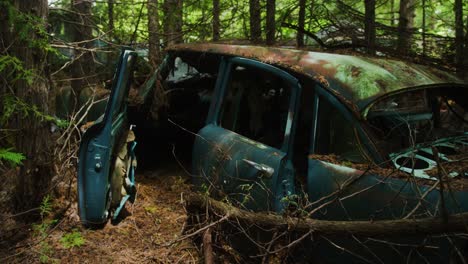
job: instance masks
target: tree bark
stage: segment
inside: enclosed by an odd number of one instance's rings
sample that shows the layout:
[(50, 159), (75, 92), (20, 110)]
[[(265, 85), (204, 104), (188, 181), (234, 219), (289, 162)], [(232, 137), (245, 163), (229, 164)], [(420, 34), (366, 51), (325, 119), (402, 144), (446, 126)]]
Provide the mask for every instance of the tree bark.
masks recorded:
[(108, 0), (108, 27), (109, 33), (113, 40), (116, 39), (115, 36), (114, 16), (114, 0)]
[(183, 4), (183, 0), (164, 0), (163, 8), (164, 14), (163, 26), (164, 34), (164, 42), (167, 47), (174, 44), (183, 42), (182, 28), (183, 18), (183, 9), (182, 11)]
[(465, 34), (464, 43), (464, 54), (467, 54), (465, 55), (464, 58), (464, 67), (465, 71), (464, 76), (465, 81), (467, 81), (468, 83), (468, 56), (467, 57), (466, 55), (468, 55), (468, 16), (466, 18)]
[[(72, 77), (71, 86), (76, 96), (78, 96), (82, 89), (93, 84), (95, 78), (93, 77), (95, 70), (93, 56), (92, 52), (86, 49), (92, 48), (92, 16), (91, 12), (92, 2), (91, 0), (72, 0), (72, 11), (74, 12), (74, 16), (72, 28), (73, 40), (76, 44), (75, 45), (82, 49), (74, 49), (74, 58), (75, 60), (72, 64), (71, 73)], [(75, 109), (76, 105), (72, 105), (72, 109)]]
[(218, 41), (220, 38), (220, 5), (219, 7), (220, 1), (218, 0), (213, 0), (213, 8), (212, 13), (213, 17), (212, 24), (212, 31), (213, 29), (212, 35), (213, 41)]
[(464, 37), (463, 10), (463, 5), (462, 0), (455, 0), (454, 6), (455, 18), (455, 64), (459, 75), (463, 75), (464, 57)]
[(258, 0), (249, 0), (250, 26), (250, 39), (253, 43), (257, 44), (261, 42), (261, 18), (260, 1)]
[(183, 0), (179, 0), (177, 1), (176, 14), (176, 23), (175, 32), (176, 34), (175, 39), (175, 43), (182, 43), (183, 41)]
[(149, 61), (154, 70), (158, 66), (160, 57), (160, 50), (159, 43), (160, 45), (159, 32), (159, 27), (158, 0), (148, 0), (147, 4), (148, 14), (148, 20), (149, 42)]
[(275, 30), (276, 26), (275, 23), (275, 19), (276, 1), (274, 0), (267, 0), (266, 11), (266, 44), (269, 45), (274, 45), (275, 41)]
[(206, 264), (213, 264), (215, 263), (214, 259), (212, 241), (212, 233), (210, 228), (208, 228), (203, 235), (203, 249), (205, 261), (203, 262)]
[(412, 41), (412, 32), (414, 23), (415, 9), (415, 0), (400, 0), (400, 2), (398, 32), (399, 33), (398, 38), (397, 49), (400, 54), (406, 55), (410, 52)]
[(395, 7), (394, 9), (395, 0), (390, 0), (390, 7), (391, 17), (391, 21), (390, 25), (393, 27), (395, 24)]
[(213, 199), (203, 195), (191, 193), (185, 198), (187, 212), (192, 213), (205, 212), (207, 209), (214, 216), (243, 223), (252, 224), (264, 228), (273, 228), (278, 231), (285, 231), (312, 232), (323, 235), (354, 235), (370, 237), (380, 237), (378, 236), (392, 237), (422, 235), (432, 235), (456, 232), (467, 232), (468, 213), (457, 214), (449, 216), (446, 223), (439, 218), (405, 219), (370, 221), (337, 221), (317, 220), (309, 218), (304, 218), (286, 217), (281, 215), (261, 212), (257, 213), (243, 210)]
[(423, 58), (426, 54), (426, 0), (422, 0), (422, 44), (423, 50), (422, 52)]
[(365, 39), (367, 46), (367, 52), (370, 54), (375, 54), (375, 43), (376, 37), (375, 16), (375, 0), (365, 0)]
[[(48, 12), (48, 0), (31, 1), (11, 0), (0, 4), (1, 8), (12, 8), (13, 12), (2, 11), (0, 28), (2, 38), (0, 56), (14, 56), (22, 62), (22, 71), (31, 71), (30, 81), (24, 79), (4, 81), (8, 82), (9, 89), (5, 90), (0, 95), (0, 100), (7, 94), (16, 98), (35, 110), (45, 114), (49, 114), (48, 103), (48, 95), (50, 91), (46, 71), (46, 56), (45, 47), (41, 46), (42, 41), (45, 41), (47, 36), (41, 34), (39, 28), (45, 31)], [(14, 202), (17, 210), (21, 211), (35, 207), (40, 203), (45, 192), (49, 189), (53, 171), (51, 152), (52, 140), (50, 139), (49, 124), (30, 111), (27, 116), (22, 112), (16, 112), (9, 121), (9, 125), (15, 132), (15, 150), (24, 154), (26, 158), (17, 174)], [(28, 19), (20, 23), (13, 22), (20, 16), (34, 17), (39, 19)], [(9, 17), (10, 14), (16, 18)], [(21, 36), (18, 32), (22, 32)]]
[[(306, 0), (299, 0), (299, 9), (298, 26), (300, 29), (304, 29), (305, 23), (305, 10)], [(303, 47), (304, 45), (304, 34), (303, 30), (298, 30), (296, 34), (296, 39), (297, 47)]]
[(213, 25), (212, 23), (213, 31), (213, 41), (218, 41), (219, 39), (220, 34), (219, 31), (220, 26), (219, 15), (220, 11), (219, 10), (219, 0), (213, 0)]

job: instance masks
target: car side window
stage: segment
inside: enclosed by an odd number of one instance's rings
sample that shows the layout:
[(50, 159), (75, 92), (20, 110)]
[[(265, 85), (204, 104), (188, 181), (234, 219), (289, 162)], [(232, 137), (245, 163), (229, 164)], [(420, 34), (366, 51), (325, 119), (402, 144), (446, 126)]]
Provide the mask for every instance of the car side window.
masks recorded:
[(232, 69), (231, 75), (221, 110), (219, 124), (224, 128), (228, 129), (251, 139), (275, 148), (281, 148), (284, 138), (291, 94), (291, 89), (282, 78), (272, 73), (251, 67), (234, 65)]
[(316, 146), (316, 153), (324, 155), (334, 154), (338, 156), (340, 159), (353, 162), (360, 163), (366, 162), (366, 159), (362, 151), (363, 151), (359, 141), (360, 139), (354, 125), (333, 105), (326, 99), (321, 97), (320, 97), (318, 114)]

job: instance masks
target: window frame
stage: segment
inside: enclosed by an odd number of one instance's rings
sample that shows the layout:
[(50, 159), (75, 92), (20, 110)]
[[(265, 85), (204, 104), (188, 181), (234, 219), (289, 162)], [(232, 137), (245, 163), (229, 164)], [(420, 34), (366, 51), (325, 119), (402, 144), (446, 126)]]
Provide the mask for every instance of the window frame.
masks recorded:
[[(283, 140), (280, 150), (288, 155), (288, 158), (292, 158), (294, 138), (297, 119), (297, 113), (299, 108), (300, 96), (302, 87), (298, 79), (281, 69), (269, 64), (250, 59), (239, 57), (233, 57), (227, 58), (223, 57), (221, 63), (219, 73), (220, 78), (217, 79), (214, 97), (216, 102), (210, 106), (209, 115), (208, 115), (206, 124), (211, 124), (236, 133), (236, 132), (220, 126), (221, 110), (225, 102), (225, 98), (227, 94), (234, 66), (241, 66), (259, 69), (277, 76), (282, 79), (291, 90), (288, 109), (288, 117), (286, 122)], [(258, 141), (252, 139), (253, 141), (258, 142)], [(241, 135), (247, 138), (247, 136)]]
[(334, 95), (330, 93), (327, 89), (323, 88), (320, 84), (316, 83), (314, 87), (315, 91), (313, 101), (313, 118), (311, 130), (310, 150), (308, 151), (312, 154), (317, 154), (317, 140), (318, 130), (319, 112), (321, 100), (327, 100), (329, 104), (336, 108), (340, 114), (342, 114), (346, 121), (350, 122), (350, 125), (354, 126), (355, 131), (361, 142), (362, 148), (365, 152), (364, 154), (369, 161), (370, 162), (382, 163), (384, 160), (376, 149), (375, 145), (363, 126), (363, 125), (342, 102)]

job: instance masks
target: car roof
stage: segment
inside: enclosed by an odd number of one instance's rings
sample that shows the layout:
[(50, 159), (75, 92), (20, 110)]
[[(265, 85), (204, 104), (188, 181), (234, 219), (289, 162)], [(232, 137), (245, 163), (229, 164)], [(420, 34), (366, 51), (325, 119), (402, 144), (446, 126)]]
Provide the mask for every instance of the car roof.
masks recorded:
[(451, 74), (440, 70), (425, 66), (393, 59), (385, 58), (345, 55), (321, 52), (315, 52), (285, 48), (257, 46), (224, 44), (208, 43), (193, 43), (189, 44), (179, 44), (169, 47), (167, 51), (189, 51), (242, 57), (254, 59), (262, 62), (279, 66), (298, 73), (306, 75), (316, 80), (325, 88), (334, 94), (354, 110), (360, 112), (375, 99), (382, 96), (412, 88), (430, 86), (446, 86), (451, 85), (468, 86), (462, 80)]

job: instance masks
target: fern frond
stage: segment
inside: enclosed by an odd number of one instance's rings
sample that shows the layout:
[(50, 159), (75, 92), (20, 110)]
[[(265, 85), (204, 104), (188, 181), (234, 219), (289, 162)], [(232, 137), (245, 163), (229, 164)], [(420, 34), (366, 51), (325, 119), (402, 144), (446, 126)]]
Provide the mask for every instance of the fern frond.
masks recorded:
[(27, 158), (21, 153), (16, 152), (12, 151), (12, 148), (0, 148), (0, 160), (4, 160), (8, 162), (13, 166), (21, 165), (23, 160)]

